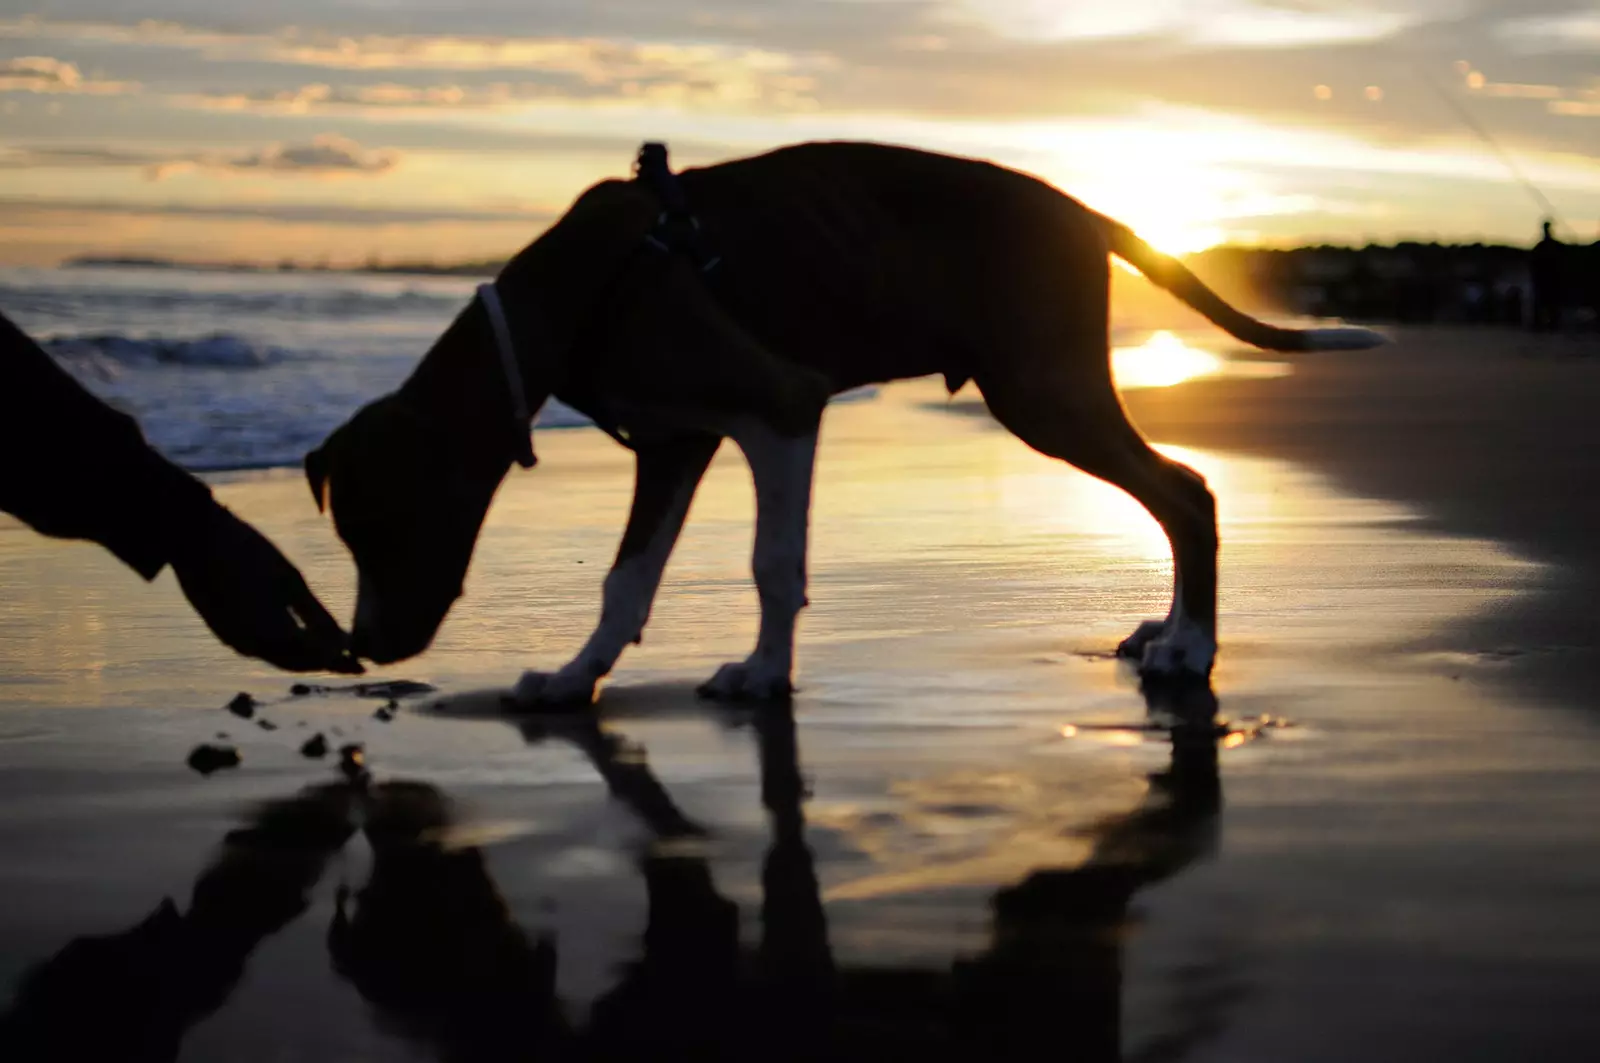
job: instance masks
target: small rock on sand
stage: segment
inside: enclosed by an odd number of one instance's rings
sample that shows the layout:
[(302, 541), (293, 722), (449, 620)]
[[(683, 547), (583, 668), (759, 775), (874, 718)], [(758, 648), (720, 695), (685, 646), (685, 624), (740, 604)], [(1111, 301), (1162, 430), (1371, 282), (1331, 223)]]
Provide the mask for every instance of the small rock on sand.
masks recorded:
[(194, 748), (187, 759), (188, 766), (203, 776), (207, 776), (219, 770), (238, 766), (242, 760), (235, 747), (206, 744), (201, 744)]
[(227, 704), (227, 710), (238, 717), (249, 720), (254, 714), (256, 703), (254, 698), (248, 692), (240, 692)]
[(392, 721), (396, 713), (397, 703), (392, 700), (390, 703), (377, 709), (373, 715), (375, 719), (386, 723)]
[(310, 758), (321, 758), (329, 752), (329, 746), (325, 737), (319, 732), (306, 741), (301, 747), (300, 751), (303, 756)]
[(265, 731), (274, 731), (278, 729), (278, 725), (269, 719), (262, 718), (257, 721), (258, 727)]

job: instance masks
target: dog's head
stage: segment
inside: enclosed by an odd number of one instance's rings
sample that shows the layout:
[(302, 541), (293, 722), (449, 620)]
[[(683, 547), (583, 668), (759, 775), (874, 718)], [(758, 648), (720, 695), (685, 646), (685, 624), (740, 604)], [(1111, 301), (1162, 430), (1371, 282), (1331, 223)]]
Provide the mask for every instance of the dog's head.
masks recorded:
[(329, 504), (339, 537), (348, 545), (359, 571), (358, 596), (351, 643), (355, 654), (383, 665), (415, 655), (429, 645), (455, 599), (459, 597), (474, 545), (491, 500), (509, 464), (466, 452), (465, 444), (409, 407), (399, 395), (388, 395), (365, 406), (305, 458), (305, 471), (319, 509)]

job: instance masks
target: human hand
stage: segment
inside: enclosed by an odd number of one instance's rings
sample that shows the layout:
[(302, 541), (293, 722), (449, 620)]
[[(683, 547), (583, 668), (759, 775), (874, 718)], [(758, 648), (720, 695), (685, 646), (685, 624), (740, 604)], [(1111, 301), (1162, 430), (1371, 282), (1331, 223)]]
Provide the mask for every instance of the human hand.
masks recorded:
[(257, 657), (288, 671), (327, 671), (359, 675), (364, 669), (349, 652), (348, 637), (309, 589), (299, 571), (262, 534), (220, 505), (209, 501), (192, 522), (185, 524), (169, 561), (187, 598), (218, 639), (243, 655)]

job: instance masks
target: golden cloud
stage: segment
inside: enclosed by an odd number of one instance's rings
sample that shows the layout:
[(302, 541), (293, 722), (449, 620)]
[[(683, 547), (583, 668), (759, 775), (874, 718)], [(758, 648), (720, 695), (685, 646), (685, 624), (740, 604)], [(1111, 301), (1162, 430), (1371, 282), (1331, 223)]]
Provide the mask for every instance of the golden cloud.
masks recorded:
[(392, 149), (370, 149), (337, 134), (325, 134), (299, 144), (277, 143), (245, 151), (174, 154), (109, 146), (73, 147), (6, 147), (0, 150), (0, 169), (27, 169), (102, 167), (141, 169), (147, 179), (157, 181), (181, 173), (201, 170), (240, 174), (259, 173), (321, 177), (376, 175), (388, 172), (400, 164), (400, 154)]
[[(816, 74), (837, 64), (831, 57), (721, 44), (688, 44), (591, 37), (521, 37), (383, 34), (349, 36), (292, 26), (266, 33), (233, 33), (149, 20), (128, 24), (52, 21), (33, 17), (0, 21), (0, 37), (183, 48), (215, 60), (249, 60), (332, 69), (371, 71), (427, 70), (476, 71), (511, 70), (585, 87), (595, 94), (761, 103), (778, 106), (804, 106)], [(246, 96), (237, 98), (235, 106), (267, 102)], [(419, 99), (414, 105), (437, 105), (448, 100)], [(381, 105), (390, 100), (358, 101)], [(321, 101), (307, 99), (308, 108)]]
[(0, 61), (0, 92), (64, 93), (73, 94), (112, 95), (139, 92), (139, 83), (113, 81), (84, 77), (76, 64), (46, 56), (27, 56)]

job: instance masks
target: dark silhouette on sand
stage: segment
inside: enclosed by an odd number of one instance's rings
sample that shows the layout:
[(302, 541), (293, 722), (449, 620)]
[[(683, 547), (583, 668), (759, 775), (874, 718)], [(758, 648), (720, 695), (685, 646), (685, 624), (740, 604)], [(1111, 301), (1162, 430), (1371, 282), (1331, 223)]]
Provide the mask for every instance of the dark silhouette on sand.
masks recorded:
[(105, 1059), (141, 1063), (175, 1059), (187, 1030), (222, 1006), (235, 989), (250, 954), (265, 940), (300, 915), (327, 862), (353, 833), (352, 806), (358, 791), (347, 783), (307, 787), (293, 797), (264, 805), (245, 826), (228, 833), (217, 856), (195, 882), (187, 911), (182, 914), (168, 897), (134, 927), (116, 934), (80, 937), (22, 976), (11, 1011), (0, 1017), (0, 1058), (8, 1061)]
[(1551, 332), (1560, 330), (1565, 304), (1563, 288), (1567, 247), (1553, 236), (1551, 221), (1545, 220), (1542, 227), (1542, 237), (1532, 250), (1529, 257), (1529, 268), (1533, 299), (1532, 327), (1534, 331)]
[[(1139, 808), (1099, 824), (1091, 857), (1079, 868), (1040, 870), (994, 895), (991, 945), (945, 970), (843, 966), (835, 963), (803, 809), (806, 794), (794, 718), (787, 708), (767, 708), (740, 718), (754, 733), (771, 836), (762, 871), (761, 934), (753, 947), (742, 943), (738, 907), (719, 892), (705, 850), (683, 844), (705, 833), (673, 804), (639, 748), (604, 730), (593, 716), (523, 725), (529, 741), (568, 740), (588, 755), (614, 795), (649, 825), (654, 840), (638, 858), (649, 904), (641, 951), (580, 1025), (567, 1018), (555, 993), (557, 943), (519, 927), (497, 890), (479, 848), (446, 843), (455, 815), (448, 797), (428, 783), (350, 781), (312, 787), (262, 808), (228, 838), (196, 883), (187, 913), (165, 899), (148, 918), (118, 934), (77, 939), (25, 975), (12, 1010), (0, 1019), (0, 1059), (176, 1059), (185, 1032), (228, 1000), (254, 948), (302, 913), (326, 864), (360, 825), (375, 854), (368, 882), (352, 895), (342, 887), (327, 941), (331, 962), (373, 1008), (378, 1023), (448, 1061), (972, 1058), (1033, 1059), (1044, 1046), (1066, 1059), (1121, 1061), (1122, 954), (1130, 901), (1141, 889), (1176, 874), (1214, 849), (1221, 806), (1213, 696), (1192, 690), (1151, 697), (1151, 709), (1170, 722), (1171, 760)], [(1162, 1058), (1174, 1056), (1216, 1029), (1231, 1000), (1225, 985), (1156, 1048)]]

